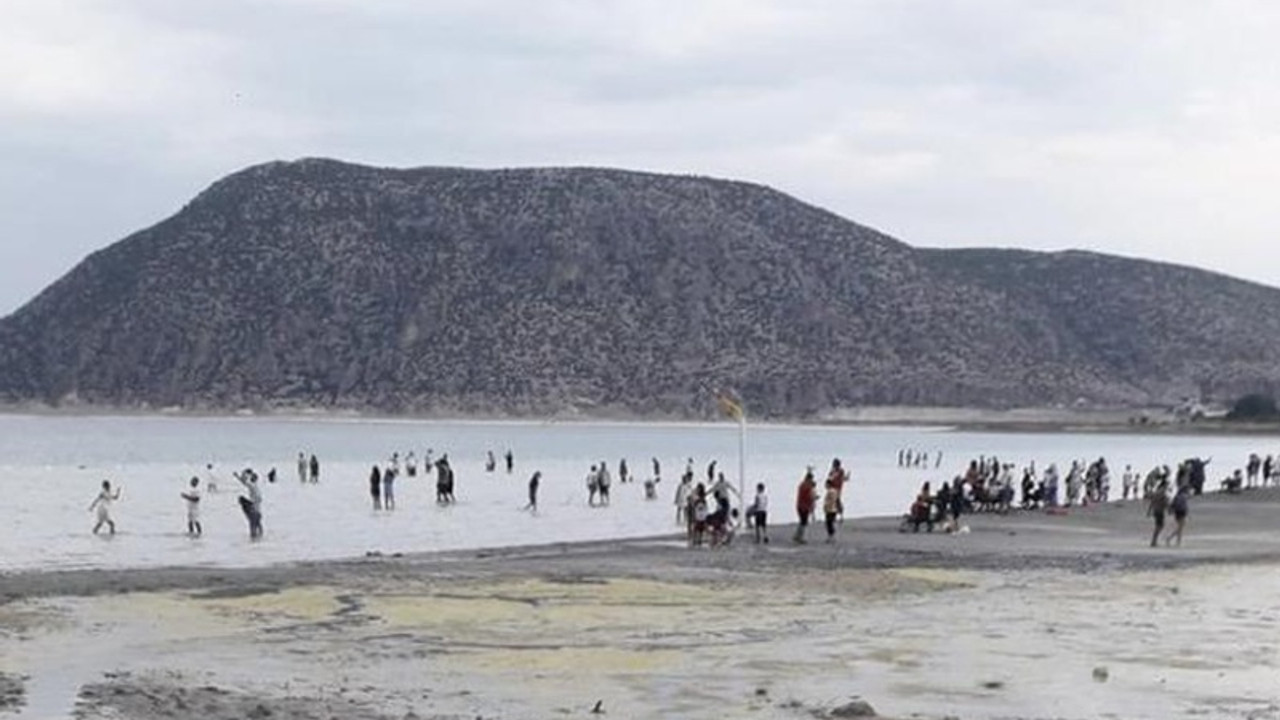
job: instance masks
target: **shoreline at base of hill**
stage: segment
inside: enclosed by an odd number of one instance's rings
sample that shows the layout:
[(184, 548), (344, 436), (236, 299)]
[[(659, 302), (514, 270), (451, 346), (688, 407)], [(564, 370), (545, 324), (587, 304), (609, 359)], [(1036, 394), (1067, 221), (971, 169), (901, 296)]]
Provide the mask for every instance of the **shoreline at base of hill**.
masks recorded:
[[(1177, 418), (1165, 408), (1078, 409), (1055, 407), (1037, 407), (1006, 409), (928, 406), (870, 406), (833, 409), (806, 417), (768, 417), (751, 421), (763, 425), (875, 427), (896, 426), (982, 433), (1115, 433), (1141, 435), (1223, 435), (1246, 436), (1280, 434), (1280, 422), (1253, 422), (1231, 421), (1218, 417), (1194, 420)], [(481, 422), (545, 424), (599, 423), (640, 424), (699, 424), (725, 422), (720, 416), (667, 413), (642, 414), (624, 410), (600, 409), (529, 415), (500, 412), (419, 412), (391, 413), (373, 408), (312, 408), (285, 406), (248, 409), (170, 407), (163, 408), (74, 405), (60, 407), (38, 403), (0, 404), (0, 415), (112, 417), (271, 418), (284, 420), (333, 421)]]

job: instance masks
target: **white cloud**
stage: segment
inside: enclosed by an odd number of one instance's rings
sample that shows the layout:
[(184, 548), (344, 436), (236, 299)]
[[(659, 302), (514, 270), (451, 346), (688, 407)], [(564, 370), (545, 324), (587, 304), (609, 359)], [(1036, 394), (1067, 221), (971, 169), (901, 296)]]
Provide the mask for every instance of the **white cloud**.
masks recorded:
[(11, 0), (0, 5), (0, 149), (9, 161), (0, 168), (0, 260), (36, 256), (43, 271), (0, 281), (0, 311), (15, 306), (87, 252), (165, 215), (223, 173), (268, 159), (321, 155), (388, 165), (607, 165), (731, 176), (763, 182), (919, 244), (979, 243), (1043, 248), (1082, 247), (1196, 263), (1280, 285), (1280, 272), (1258, 262), (1276, 230), (1268, 191), (1280, 180), (1280, 54), (1270, 34), (1280, 23), (1280, 6), (1258, 0), (965, 0), (432, 0)]

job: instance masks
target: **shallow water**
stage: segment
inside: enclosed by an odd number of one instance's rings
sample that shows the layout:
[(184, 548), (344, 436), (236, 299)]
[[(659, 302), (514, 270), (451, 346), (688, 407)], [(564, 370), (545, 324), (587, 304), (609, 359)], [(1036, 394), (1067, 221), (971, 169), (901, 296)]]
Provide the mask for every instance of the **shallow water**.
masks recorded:
[[(248, 566), (363, 555), (640, 536), (675, 531), (672, 497), (676, 478), (691, 457), (700, 481), (711, 458), (734, 481), (738, 474), (738, 428), (731, 424), (521, 423), (304, 418), (83, 417), (0, 415), (0, 570), (178, 565)], [(854, 477), (844, 496), (850, 517), (901, 513), (924, 479), (938, 484), (956, 474), (969, 457), (994, 454), (1007, 462), (1047, 464), (1105, 456), (1117, 475), (1127, 463), (1143, 469), (1194, 455), (1213, 456), (1211, 479), (1242, 463), (1250, 451), (1266, 452), (1257, 437), (1144, 436), (1121, 434), (1014, 434), (951, 432), (941, 428), (753, 426), (748, 433), (746, 479), (749, 488), (760, 480), (770, 487), (773, 520), (788, 521), (795, 484), (808, 464), (822, 475), (833, 457), (842, 458)], [(372, 511), (367, 480), (371, 465), (412, 450), (421, 458), (428, 448), (448, 453), (457, 475), (457, 506), (436, 506), (433, 478), (401, 476), (396, 483), (397, 511)], [(275, 466), (279, 481), (264, 485), (265, 539), (252, 544), (235, 499), (240, 488), (229, 472), (248, 466), (263, 476)], [(191, 475), (203, 476), (212, 461), (220, 492), (206, 494), (202, 507), (204, 538), (185, 538), (185, 505), (179, 496)], [(92, 536), (93, 516), (87, 509), (104, 478), (124, 489), (113, 511), (119, 531), (113, 538)], [(589, 508), (583, 478), (591, 464), (607, 460), (614, 475), (613, 504), (606, 508)], [(663, 476), (657, 501), (645, 502), (641, 483), (618, 484), (617, 461), (625, 457), (634, 476), (649, 476), (652, 456), (660, 459)], [(316, 453), (323, 465), (319, 485), (299, 484), (295, 471), (297, 452)], [(930, 452), (929, 469), (897, 468), (897, 452), (904, 447)], [(535, 469), (543, 472), (537, 516), (523, 511), (528, 477)], [(515, 473), (504, 472), (500, 456), (509, 447), (515, 454)], [(485, 453), (491, 449), (499, 458), (499, 472), (484, 472)], [(944, 453), (942, 467), (933, 468), (937, 451)]]

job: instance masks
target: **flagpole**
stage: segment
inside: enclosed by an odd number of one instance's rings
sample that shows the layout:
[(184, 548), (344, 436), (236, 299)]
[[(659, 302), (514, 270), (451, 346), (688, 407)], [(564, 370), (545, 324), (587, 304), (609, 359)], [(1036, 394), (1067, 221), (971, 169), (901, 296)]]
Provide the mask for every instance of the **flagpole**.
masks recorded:
[(746, 507), (745, 496), (745, 467), (746, 427), (747, 429), (745, 406), (739, 416), (740, 435), (739, 433), (739, 505), (744, 508)]

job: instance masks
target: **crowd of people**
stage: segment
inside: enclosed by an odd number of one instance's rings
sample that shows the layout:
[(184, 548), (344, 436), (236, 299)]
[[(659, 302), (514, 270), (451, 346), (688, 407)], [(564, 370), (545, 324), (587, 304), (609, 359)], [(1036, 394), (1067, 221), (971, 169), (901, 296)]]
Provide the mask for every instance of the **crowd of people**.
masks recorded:
[[(1113, 473), (1105, 458), (1072, 461), (1064, 474), (1052, 462), (1040, 474), (1034, 461), (1021, 469), (994, 456), (971, 459), (963, 473), (935, 488), (925, 481), (902, 519), (901, 531), (966, 532), (963, 517), (977, 513), (1007, 513), (1016, 509), (1063, 513), (1074, 507), (1120, 500), (1142, 500), (1153, 523), (1152, 546), (1159, 542), (1167, 514), (1173, 516), (1174, 526), (1163, 536), (1166, 544), (1181, 544), (1191, 498), (1204, 492), (1210, 458), (1190, 457), (1175, 466), (1159, 465), (1142, 474), (1127, 464), (1120, 476), (1118, 493), (1113, 494)], [(713, 460), (706, 466), (706, 481), (697, 482), (693, 459), (689, 458), (674, 492), (676, 524), (684, 527), (689, 547), (718, 547), (730, 543), (741, 525), (751, 530), (754, 543), (769, 544), (769, 496), (764, 483), (757, 483), (749, 506)], [(821, 518), (827, 543), (835, 542), (845, 513), (843, 494), (850, 475), (838, 457), (832, 460), (820, 490), (813, 465), (807, 468), (796, 489), (796, 525), (792, 539), (795, 544), (808, 543), (809, 526)], [(437, 504), (456, 504), (455, 475), (447, 453), (436, 458), (429, 448), (420, 461), (415, 452), (393, 453), (386, 462), (373, 465), (367, 480), (373, 511), (385, 512), (396, 510), (395, 480), (402, 474), (435, 476)], [(1280, 458), (1251, 454), (1244, 466), (1229, 473), (1218, 486), (1227, 493), (1280, 484)], [(263, 498), (260, 475), (250, 468), (232, 473), (244, 492), (237, 498), (253, 541), (263, 537)], [(186, 529), (191, 538), (203, 535), (200, 509), (203, 493), (218, 493), (217, 478), (210, 463), (204, 482), (193, 476), (180, 495), (186, 507)], [(589, 507), (608, 507), (614, 475), (607, 461), (592, 465), (586, 477), (586, 501)], [(121, 490), (105, 480), (89, 509), (97, 515), (92, 534), (116, 532), (111, 507), (121, 499)], [(898, 467), (933, 469), (941, 462), (942, 453), (905, 449), (898, 451)], [(316, 455), (297, 453), (297, 480), (304, 484), (320, 483), (320, 463)], [(654, 457), (651, 474), (643, 480), (645, 500), (655, 500), (662, 479), (660, 461)], [(541, 471), (530, 475), (524, 509), (537, 514)], [(623, 484), (637, 481), (624, 458), (617, 463), (617, 480)], [(485, 456), (485, 472), (498, 472), (498, 456), (491, 450)], [(514, 453), (509, 449), (501, 455), (507, 474), (515, 472)], [(277, 481), (274, 467), (266, 475), (267, 484)]]
[[(1120, 477), (1119, 497), (1113, 498), (1113, 475), (1104, 457), (1090, 462), (1075, 459), (1063, 475), (1056, 464), (1049, 464), (1040, 475), (1034, 462), (1018, 471), (1013, 463), (1003, 463), (996, 457), (980, 457), (971, 461), (964, 472), (934, 490), (929, 482), (924, 482), (902, 521), (901, 531), (919, 532), (923, 528), (931, 533), (936, 526), (948, 532), (966, 531), (961, 519), (967, 515), (986, 512), (1007, 513), (1014, 509), (1041, 510), (1056, 514), (1068, 512), (1070, 508), (1109, 502), (1113, 499), (1141, 501), (1153, 522), (1152, 547), (1159, 545), (1167, 515), (1173, 515), (1174, 525), (1163, 537), (1165, 544), (1180, 545), (1190, 510), (1190, 498), (1203, 494), (1206, 487), (1207, 469), (1213, 458), (1190, 457), (1177, 464), (1176, 469), (1168, 465), (1156, 465), (1144, 474), (1127, 465)], [(1255, 453), (1250, 455), (1245, 466), (1234, 470), (1221, 481), (1219, 488), (1225, 492), (1239, 492), (1243, 489), (1280, 485), (1280, 460), (1275, 456), (1263, 457)], [(899, 466), (912, 467), (911, 463), (903, 464), (903, 454), (899, 453)]]

